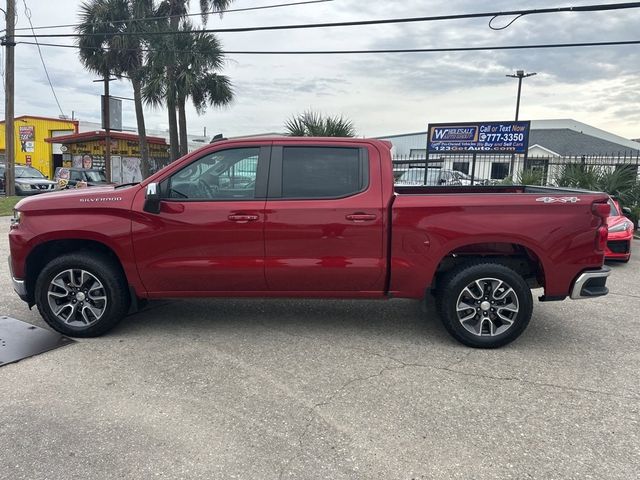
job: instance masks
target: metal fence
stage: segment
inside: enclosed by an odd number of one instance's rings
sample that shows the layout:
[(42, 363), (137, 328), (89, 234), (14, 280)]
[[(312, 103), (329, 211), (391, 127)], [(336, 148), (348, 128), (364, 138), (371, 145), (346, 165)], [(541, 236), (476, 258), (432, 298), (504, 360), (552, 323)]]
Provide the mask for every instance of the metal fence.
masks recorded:
[(557, 185), (569, 165), (581, 165), (587, 168), (595, 167), (605, 170), (625, 169), (629, 174), (638, 177), (640, 164), (640, 152), (632, 154), (619, 153), (592, 155), (553, 156), (536, 156), (501, 154), (487, 154), (477, 153), (475, 157), (471, 154), (438, 154), (427, 157), (397, 156), (393, 158), (394, 177), (397, 184), (454, 185), (513, 183), (533, 183), (543, 185)]

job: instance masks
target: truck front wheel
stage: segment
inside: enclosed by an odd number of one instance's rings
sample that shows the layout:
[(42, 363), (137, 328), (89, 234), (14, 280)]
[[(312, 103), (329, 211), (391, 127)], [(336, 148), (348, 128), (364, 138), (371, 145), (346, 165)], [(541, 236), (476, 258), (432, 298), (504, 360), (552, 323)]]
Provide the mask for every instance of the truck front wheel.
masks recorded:
[(533, 305), (531, 291), (524, 278), (511, 269), (498, 263), (491, 263), (486, 261), (461, 265), (450, 272), (441, 280), (437, 297), (438, 309), (442, 322), (449, 333), (463, 344), (478, 348), (496, 348), (509, 343), (517, 338), (526, 328), (531, 318)]
[(76, 337), (92, 337), (102, 335), (114, 327), (126, 314), (129, 307), (130, 299), (125, 278), (118, 266), (104, 256), (84, 252), (62, 255), (48, 263), (41, 272), (36, 282), (35, 291), (36, 304), (42, 317), (52, 328), (66, 335)]

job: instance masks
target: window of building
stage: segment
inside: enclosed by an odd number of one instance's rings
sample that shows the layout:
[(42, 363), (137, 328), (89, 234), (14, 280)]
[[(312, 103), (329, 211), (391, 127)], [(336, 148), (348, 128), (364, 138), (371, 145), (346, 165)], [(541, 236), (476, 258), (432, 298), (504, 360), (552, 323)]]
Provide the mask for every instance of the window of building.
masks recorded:
[(469, 167), (470, 165), (468, 161), (454, 161), (452, 165), (452, 169), (456, 171), (462, 172), (466, 174), (469, 174)]
[(283, 151), (282, 166), (282, 198), (338, 198), (347, 196), (360, 192), (366, 188), (368, 181), (368, 168), (360, 149), (354, 148), (310, 147), (285, 147)]
[(509, 163), (497, 162), (492, 162), (491, 167), (491, 179), (499, 179), (501, 180), (508, 176), (509, 170)]

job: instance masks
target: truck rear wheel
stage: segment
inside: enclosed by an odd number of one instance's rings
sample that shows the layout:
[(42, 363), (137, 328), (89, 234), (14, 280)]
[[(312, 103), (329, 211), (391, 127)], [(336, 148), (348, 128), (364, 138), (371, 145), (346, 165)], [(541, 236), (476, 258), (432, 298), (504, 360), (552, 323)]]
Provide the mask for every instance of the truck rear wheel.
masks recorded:
[(455, 339), (468, 346), (479, 348), (496, 348), (507, 344), (516, 339), (526, 328), (531, 318), (533, 304), (531, 291), (524, 278), (513, 270), (501, 264), (482, 261), (461, 265), (450, 272), (442, 279), (437, 296), (438, 309), (442, 322), (447, 330)]
[(43, 319), (55, 330), (66, 335), (76, 337), (92, 337), (102, 335), (114, 327), (126, 314), (129, 307), (130, 299), (124, 275), (118, 267), (106, 257), (84, 252), (62, 255), (46, 265), (37, 279), (35, 290), (36, 304)]

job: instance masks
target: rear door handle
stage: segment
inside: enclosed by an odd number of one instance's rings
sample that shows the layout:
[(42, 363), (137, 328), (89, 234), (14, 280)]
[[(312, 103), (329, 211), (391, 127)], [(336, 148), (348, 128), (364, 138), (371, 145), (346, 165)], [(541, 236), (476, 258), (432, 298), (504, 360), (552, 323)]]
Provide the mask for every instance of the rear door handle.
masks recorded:
[(248, 214), (232, 214), (228, 216), (228, 220), (233, 221), (239, 223), (246, 223), (254, 221), (258, 221), (259, 217), (258, 215)]
[(354, 222), (358, 222), (371, 221), (376, 219), (377, 218), (375, 214), (353, 213), (355, 214), (350, 214), (346, 215), (346, 219)]

